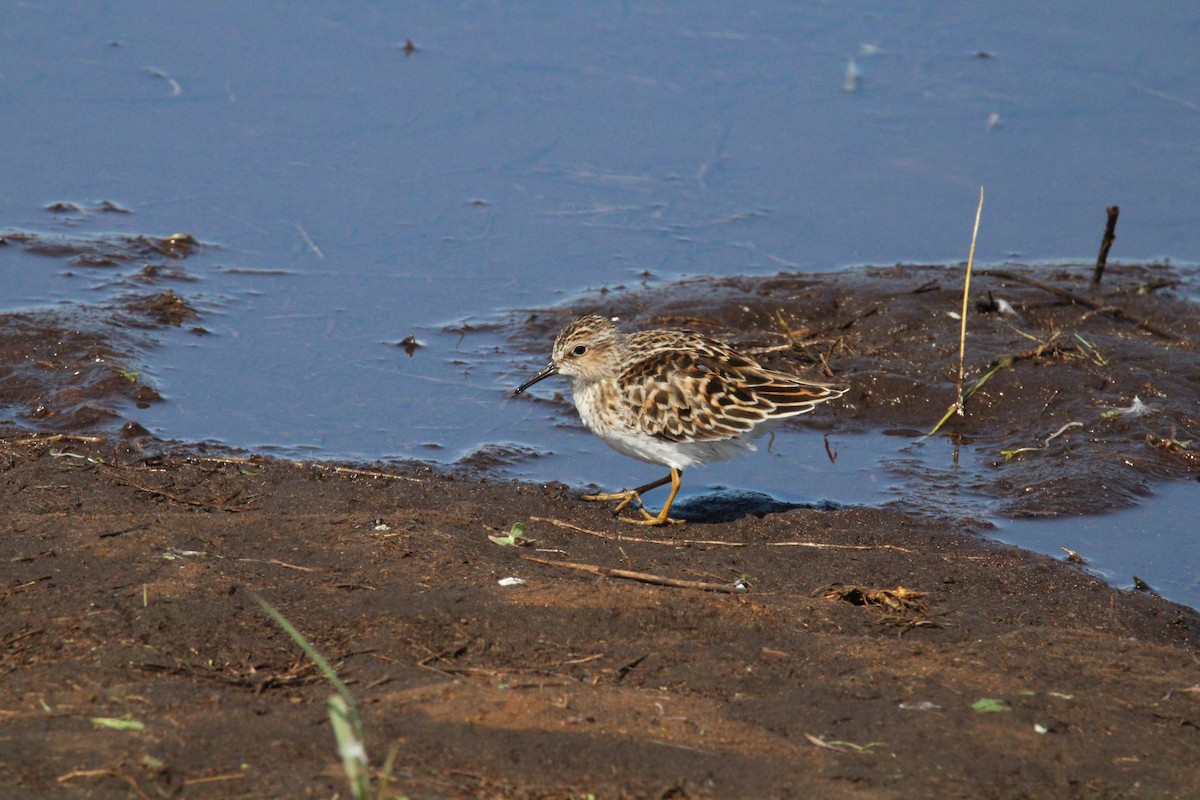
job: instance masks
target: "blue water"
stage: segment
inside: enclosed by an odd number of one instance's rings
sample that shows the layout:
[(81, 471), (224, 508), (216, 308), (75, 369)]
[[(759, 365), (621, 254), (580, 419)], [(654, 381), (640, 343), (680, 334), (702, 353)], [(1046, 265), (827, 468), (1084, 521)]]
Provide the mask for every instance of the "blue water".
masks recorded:
[[(509, 469), (520, 477), (620, 485), (657, 476), (551, 419), (542, 405), (501, 400), (536, 365), (484, 333), (461, 337), (450, 329), (494, 321), (507, 310), (545, 307), (587, 290), (688, 276), (827, 270), (853, 264), (964, 260), (980, 185), (988, 192), (976, 257), (980, 261), (1094, 259), (1108, 204), (1123, 206), (1113, 260), (1200, 260), (1200, 47), (1200, 6), (1188, 4), (881, 4), (871, 7), (777, 1), (760, 3), (620, 4), (81, 2), (5, 5), (0, 14), (0, 229), (84, 237), (189, 232), (211, 246), (180, 265), (198, 280), (172, 286), (203, 311), (207, 338), (169, 330), (143, 369), (169, 401), (133, 414), (158, 435), (324, 458), (458, 458), (488, 443), (514, 442), (541, 454)], [(829, 465), (821, 434), (790, 434), (777, 451), (697, 473), (695, 490), (738, 485), (796, 497), (884, 503), (920, 490), (880, 465), (906, 444), (878, 437), (843, 440), (838, 466)], [(108, 300), (130, 288), (126, 269), (90, 270), (7, 246), (0, 253), (0, 308)], [(410, 334), (425, 344), (410, 357), (394, 344)], [(76, 202), (81, 212), (50, 213), (53, 202)], [(129, 214), (95, 211), (101, 201), (117, 202)], [(784, 480), (772, 457), (801, 477)], [(1112, 549), (1113, 574), (1130, 572)], [(1185, 501), (1166, 493), (1149, 505)], [(1193, 545), (1168, 536), (1163, 548)], [(1180, 596), (1200, 603), (1194, 584)]]
[(1108, 515), (1066, 520), (1026, 520), (1001, 522), (996, 537), (1027, 548), (1061, 556), (1065, 547), (1089, 561), (1088, 568), (1121, 588), (1132, 588), (1135, 575), (1162, 595), (1200, 608), (1200, 550), (1197, 546), (1196, 508), (1200, 506), (1200, 481), (1185, 481), (1161, 485), (1155, 489), (1153, 497), (1137, 507)]

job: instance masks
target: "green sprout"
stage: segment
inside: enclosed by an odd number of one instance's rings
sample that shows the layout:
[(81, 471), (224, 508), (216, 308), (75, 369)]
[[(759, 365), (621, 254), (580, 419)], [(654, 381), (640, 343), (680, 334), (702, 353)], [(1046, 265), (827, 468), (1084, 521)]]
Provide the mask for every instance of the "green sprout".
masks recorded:
[(518, 522), (513, 524), (508, 534), (494, 535), (489, 534), (488, 538), (495, 544), (503, 546), (525, 546), (532, 542), (525, 538), (525, 527), (523, 523)]

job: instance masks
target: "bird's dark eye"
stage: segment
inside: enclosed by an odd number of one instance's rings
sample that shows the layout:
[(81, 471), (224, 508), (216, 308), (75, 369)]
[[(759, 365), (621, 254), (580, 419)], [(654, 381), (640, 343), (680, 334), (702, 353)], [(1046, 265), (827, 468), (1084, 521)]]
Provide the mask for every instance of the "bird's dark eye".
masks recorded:
[(587, 351), (587, 346), (580, 344), (573, 348), (572, 353), (576, 356), (580, 356), (584, 355)]

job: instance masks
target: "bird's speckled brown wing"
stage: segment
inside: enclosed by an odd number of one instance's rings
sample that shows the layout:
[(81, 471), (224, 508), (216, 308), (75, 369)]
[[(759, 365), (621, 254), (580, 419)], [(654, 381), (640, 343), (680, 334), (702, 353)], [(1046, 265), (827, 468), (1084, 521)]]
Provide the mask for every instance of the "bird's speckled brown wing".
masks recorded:
[(630, 351), (640, 356), (616, 381), (625, 398), (621, 406), (627, 408), (636, 427), (653, 436), (672, 442), (725, 440), (742, 435), (768, 419), (786, 417), (811, 411), (817, 404), (841, 396), (846, 390), (816, 383), (765, 368), (717, 341), (681, 330), (671, 342), (663, 341), (660, 330), (654, 347), (645, 347), (637, 334), (630, 334)]

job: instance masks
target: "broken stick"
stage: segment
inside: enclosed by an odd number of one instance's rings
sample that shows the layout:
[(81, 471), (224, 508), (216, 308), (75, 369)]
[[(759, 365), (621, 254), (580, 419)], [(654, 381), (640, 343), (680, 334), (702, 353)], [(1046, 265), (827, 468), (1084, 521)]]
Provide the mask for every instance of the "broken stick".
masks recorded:
[(1109, 251), (1115, 239), (1115, 229), (1120, 211), (1119, 206), (1115, 205), (1106, 209), (1107, 215), (1106, 227), (1094, 272), (1092, 281), (1093, 285), (1099, 285), (1106, 263)]

